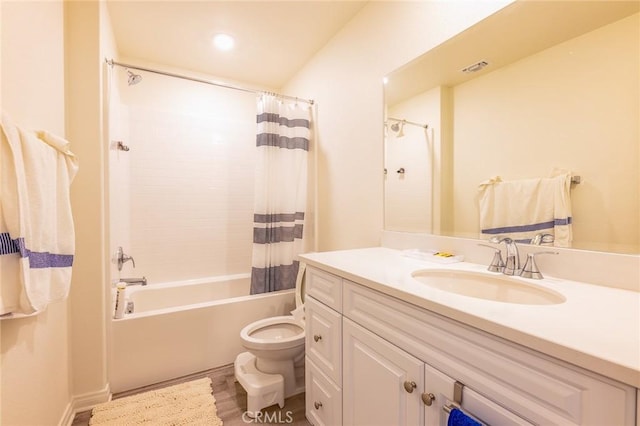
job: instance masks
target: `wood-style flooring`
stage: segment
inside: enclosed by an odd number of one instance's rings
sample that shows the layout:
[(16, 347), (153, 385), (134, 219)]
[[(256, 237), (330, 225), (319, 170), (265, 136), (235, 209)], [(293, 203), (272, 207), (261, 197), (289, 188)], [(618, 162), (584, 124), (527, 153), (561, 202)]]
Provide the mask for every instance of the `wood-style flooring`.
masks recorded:
[[(243, 414), (246, 410), (246, 393), (240, 384), (235, 380), (233, 364), (152, 385), (120, 393), (114, 394), (113, 399), (119, 398), (188, 381), (206, 377), (211, 377), (213, 393), (215, 398), (218, 416), (222, 419), (225, 426), (235, 426), (251, 424), (272, 425), (285, 424), (299, 426), (308, 426), (312, 425), (305, 419), (305, 397), (304, 393), (286, 399), (284, 408), (280, 409), (278, 405), (266, 408), (262, 413), (270, 413), (261, 419), (272, 420), (270, 423), (255, 420), (251, 421)], [(76, 414), (72, 426), (88, 426), (91, 414), (90, 410)]]

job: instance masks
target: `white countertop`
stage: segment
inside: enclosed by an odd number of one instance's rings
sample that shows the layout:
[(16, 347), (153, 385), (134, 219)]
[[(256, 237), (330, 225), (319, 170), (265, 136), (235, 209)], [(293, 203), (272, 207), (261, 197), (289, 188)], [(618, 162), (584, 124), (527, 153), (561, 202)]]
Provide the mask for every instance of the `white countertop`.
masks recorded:
[(487, 266), (463, 262), (448, 264), (433, 263), (403, 256), (401, 251), (380, 247), (372, 248), (304, 254), (299, 257), (308, 264), (343, 277), (351, 281), (508, 340), (640, 389), (640, 293), (545, 276), (541, 281), (514, 277), (527, 283), (554, 290), (567, 298), (564, 303), (549, 305), (530, 305), (506, 303), (469, 297), (432, 288), (413, 278), (410, 273), (423, 269), (452, 269), (485, 272)]

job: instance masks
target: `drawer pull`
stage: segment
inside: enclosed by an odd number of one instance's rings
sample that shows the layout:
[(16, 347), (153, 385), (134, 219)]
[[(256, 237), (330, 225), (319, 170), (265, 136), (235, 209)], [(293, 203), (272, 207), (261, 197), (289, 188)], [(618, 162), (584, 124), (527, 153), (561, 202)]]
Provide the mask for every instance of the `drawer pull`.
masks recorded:
[(321, 340), (322, 338), (322, 336), (317, 334), (313, 336), (314, 341), (317, 342)]
[(321, 402), (314, 402), (314, 406), (316, 410), (318, 410), (323, 406)]
[(424, 404), (428, 406), (431, 406), (433, 401), (436, 399), (434, 394), (432, 393), (423, 393), (421, 397)]
[(417, 386), (417, 384), (413, 381), (405, 381), (404, 384), (404, 388), (408, 393), (412, 393), (413, 391)]

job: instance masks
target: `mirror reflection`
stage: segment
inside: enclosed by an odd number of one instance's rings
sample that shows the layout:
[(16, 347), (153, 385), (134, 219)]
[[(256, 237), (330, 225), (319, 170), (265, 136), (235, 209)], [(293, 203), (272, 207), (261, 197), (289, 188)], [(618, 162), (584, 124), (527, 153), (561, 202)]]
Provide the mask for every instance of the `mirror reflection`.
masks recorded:
[(389, 75), (385, 87), (385, 229), (390, 230), (489, 239), (490, 235), (481, 232), (480, 195), (481, 184), (499, 179), (503, 188), (509, 185), (521, 188), (503, 198), (493, 199), (493, 216), (521, 211), (532, 212), (556, 207), (544, 205), (545, 199), (521, 189), (534, 181), (545, 185), (559, 174), (566, 173), (575, 182), (567, 185), (570, 232), (568, 243), (560, 244), (545, 236), (546, 230), (529, 233), (527, 238), (536, 238), (539, 244), (626, 253), (640, 253), (640, 176), (639, 171), (640, 149), (640, 18), (638, 2), (608, 1), (538, 2), (517, 1)]

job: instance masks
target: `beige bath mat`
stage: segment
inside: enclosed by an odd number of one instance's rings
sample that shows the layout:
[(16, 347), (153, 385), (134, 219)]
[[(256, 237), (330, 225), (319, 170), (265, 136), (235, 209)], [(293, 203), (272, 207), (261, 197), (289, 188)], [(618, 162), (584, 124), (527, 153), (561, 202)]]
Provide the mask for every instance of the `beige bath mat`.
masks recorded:
[(116, 425), (120, 426), (131, 425), (173, 425), (195, 425), (220, 426), (224, 423), (217, 415), (217, 411), (212, 391), (210, 378), (204, 378), (113, 400), (93, 408), (89, 425)]

